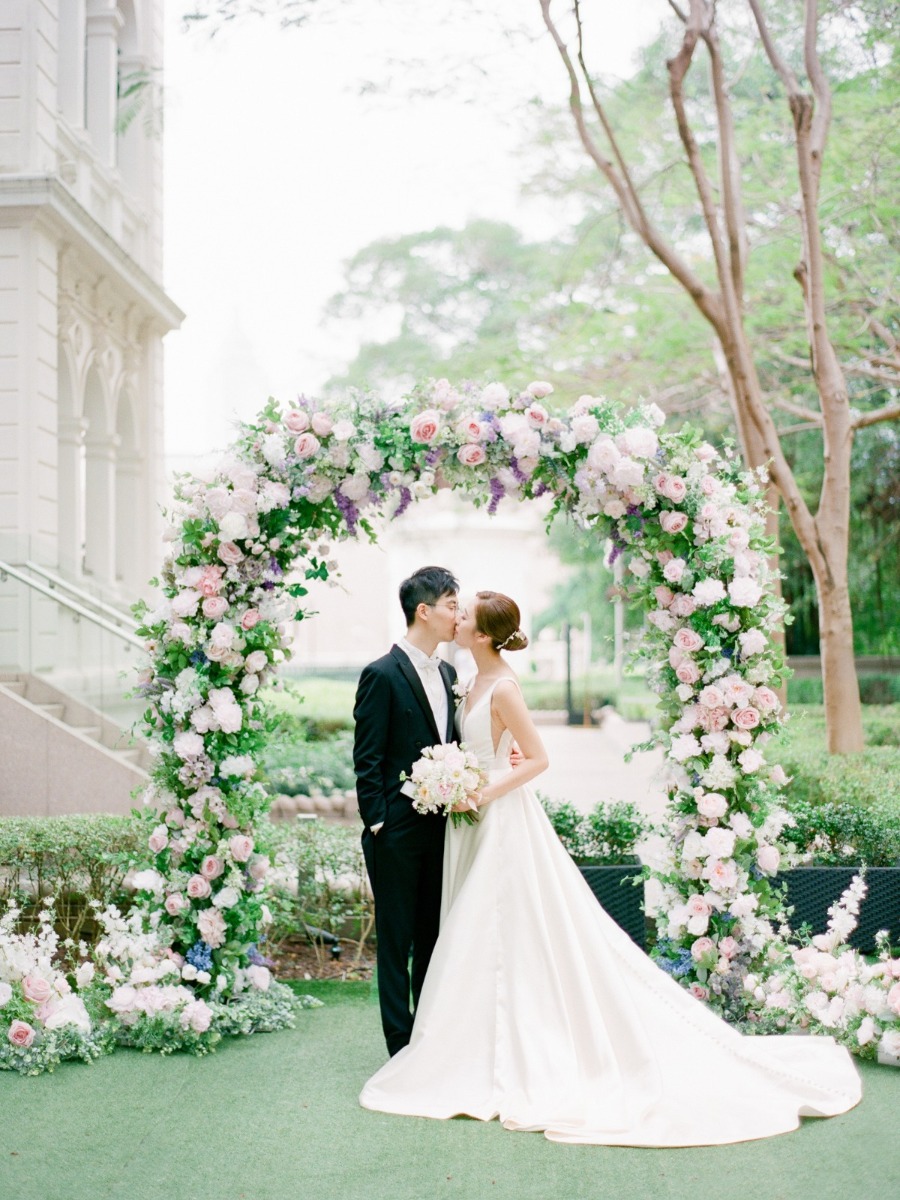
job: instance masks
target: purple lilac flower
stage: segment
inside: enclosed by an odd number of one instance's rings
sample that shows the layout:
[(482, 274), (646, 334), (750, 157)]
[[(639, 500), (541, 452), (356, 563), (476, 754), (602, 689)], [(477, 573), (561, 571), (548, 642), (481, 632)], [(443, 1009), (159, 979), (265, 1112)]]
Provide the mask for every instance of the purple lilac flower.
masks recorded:
[(355, 534), (359, 519), (359, 512), (355, 504), (350, 500), (341, 492), (338, 489), (334, 494), (335, 502), (344, 519), (351, 534)]
[(489, 482), (491, 497), (490, 503), (488, 507), (488, 515), (495, 516), (500, 502), (505, 495), (505, 489), (501, 481), (497, 477), (492, 477)]
[(431, 449), (426, 453), (425, 460), (426, 466), (431, 467), (435, 466), (441, 459), (443, 451), (440, 449)]
[(510, 460), (509, 464), (511, 472), (519, 483), (523, 483), (527, 482), (527, 477), (521, 470), (514, 455)]
[(412, 494), (409, 488), (403, 486), (399, 489), (401, 498), (398, 506), (394, 513), (394, 519), (402, 515), (410, 505), (412, 501)]

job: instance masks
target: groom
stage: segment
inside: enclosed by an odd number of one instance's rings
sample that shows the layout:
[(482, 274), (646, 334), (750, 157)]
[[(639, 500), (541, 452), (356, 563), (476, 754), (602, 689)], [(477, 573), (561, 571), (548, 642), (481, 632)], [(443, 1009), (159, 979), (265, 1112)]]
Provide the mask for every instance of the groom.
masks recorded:
[[(435, 654), (438, 644), (454, 638), (457, 610), (458, 581), (444, 567), (422, 567), (400, 585), (400, 601), (407, 623), (407, 634), (386, 655), (365, 667), (360, 677), (354, 710), (355, 726), (354, 758), (359, 808), (364, 824), (362, 846), (375, 902), (378, 984), (383, 1029), (389, 1054), (393, 1055), (410, 1041), (414, 1012), (439, 928), (445, 818), (438, 814), (419, 815), (402, 789), (401, 772), (408, 774), (425, 747), (454, 739), (454, 669)], [(412, 976), (408, 967), (412, 948)]]

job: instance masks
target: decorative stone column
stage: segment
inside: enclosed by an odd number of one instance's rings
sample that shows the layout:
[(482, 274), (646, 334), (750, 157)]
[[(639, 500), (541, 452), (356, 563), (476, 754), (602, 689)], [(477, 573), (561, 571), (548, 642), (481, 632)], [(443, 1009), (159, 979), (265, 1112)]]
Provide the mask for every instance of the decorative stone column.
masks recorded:
[(144, 506), (142, 495), (142, 456), (133, 452), (119, 456), (116, 465), (116, 494), (115, 517), (116, 531), (115, 554), (116, 580), (125, 597), (136, 598), (144, 581), (140, 578), (141, 552), (143, 538)]
[(116, 435), (103, 434), (92, 438), (89, 428), (85, 446), (86, 471), (85, 478), (85, 546), (84, 569), (99, 584), (112, 587), (115, 583), (116, 499), (116, 470), (119, 439)]
[(86, 64), (87, 84), (86, 123), (97, 157), (104, 166), (114, 167), (116, 155), (117, 75), (117, 39), (124, 20), (114, 0), (88, 0), (87, 15)]
[(79, 575), (82, 569), (85, 537), (84, 520), (85, 509), (83, 460), (85, 435), (89, 424), (84, 418), (72, 417), (61, 417), (58, 426), (58, 543), (59, 565), (67, 575)]
[(59, 110), (69, 125), (76, 130), (85, 126), (85, 64), (86, 8), (85, 0), (65, 0), (58, 6), (58, 67), (57, 90)]

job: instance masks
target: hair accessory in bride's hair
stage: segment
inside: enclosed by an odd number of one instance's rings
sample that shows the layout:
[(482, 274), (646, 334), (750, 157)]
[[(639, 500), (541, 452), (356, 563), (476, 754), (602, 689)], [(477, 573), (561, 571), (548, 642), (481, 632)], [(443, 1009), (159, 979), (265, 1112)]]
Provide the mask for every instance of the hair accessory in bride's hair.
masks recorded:
[(498, 651), (504, 649), (513, 639), (521, 640), (524, 636), (521, 630), (517, 628), (501, 643), (497, 647)]

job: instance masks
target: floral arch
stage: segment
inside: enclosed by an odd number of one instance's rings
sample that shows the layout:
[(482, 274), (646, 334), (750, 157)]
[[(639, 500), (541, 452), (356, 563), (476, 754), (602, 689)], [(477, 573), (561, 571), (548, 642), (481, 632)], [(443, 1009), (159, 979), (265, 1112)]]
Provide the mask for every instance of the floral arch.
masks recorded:
[(584, 395), (560, 418), (541, 403), (553, 389), (540, 381), (512, 394), (502, 383), (455, 388), (442, 379), (391, 405), (361, 395), (327, 409), (302, 399), (284, 414), (272, 400), (254, 424), (245, 425), (211, 482), (182, 478), (168, 520), (169, 553), (160, 578), (161, 600), (139, 613), (152, 657), (140, 689), (147, 699), (145, 726), (156, 754), (148, 796), (150, 861), (136, 881), (182, 977), (200, 998), (223, 1000), (269, 987), (268, 973), (254, 961), (264, 910), (266, 858), (255, 850), (254, 824), (268, 802), (254, 775), (268, 720), (260, 691), (286, 656), (290, 622), (303, 616), (304, 579), (328, 577), (316, 544), (355, 536), (375, 513), (397, 518), (413, 503), (448, 485), (493, 513), (501, 502), (552, 495), (555, 507), (583, 521), (626, 562), (629, 596), (647, 611), (647, 631), (640, 648), (662, 715), (654, 740), (664, 746), (671, 770), (668, 863), (661, 882), (658, 960), (697, 994), (731, 1015), (743, 1012), (743, 978), (762, 964), (780, 905), (769, 881), (780, 865), (779, 836), (786, 819), (776, 803), (784, 772), (767, 764), (761, 748), (779, 721), (780, 652), (772, 642), (784, 611), (771, 586), (761, 480), (687, 429), (667, 433), (658, 407), (627, 409)]

